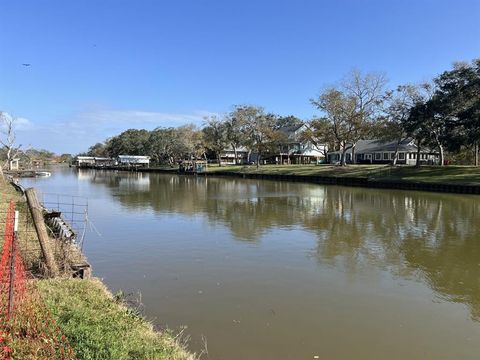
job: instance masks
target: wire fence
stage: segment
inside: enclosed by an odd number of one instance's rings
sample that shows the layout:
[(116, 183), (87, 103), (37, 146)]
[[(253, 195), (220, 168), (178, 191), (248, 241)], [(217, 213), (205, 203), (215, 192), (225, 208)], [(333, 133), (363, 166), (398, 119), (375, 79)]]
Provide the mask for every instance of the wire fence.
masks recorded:
[(15, 212), (15, 202), (10, 201), (5, 212), (4, 223), (4, 237), (2, 253), (0, 264), (0, 358), (5, 360), (16, 359), (49, 359), (60, 360), (75, 359), (74, 351), (49, 312), (34, 285), (30, 271), (26, 270), (20, 248), (19, 224), (21, 211)]
[(79, 196), (75, 196), (51, 193), (39, 193), (39, 200), (43, 205), (48, 213), (54, 215), (50, 218), (57, 218), (56, 222), (50, 222), (50, 226), (57, 238), (69, 238), (68, 233), (62, 225), (64, 224), (68, 224), (68, 228), (73, 232), (75, 238), (69, 239), (73, 242), (82, 250), (88, 221), (88, 198)]
[[(44, 255), (43, 255), (31, 214), (29, 213), (28, 209), (19, 210), (19, 222), (17, 234), (17, 245), (21, 252), (24, 260), (25, 267), (33, 276), (42, 278), (46, 272)], [(64, 273), (71, 271), (72, 265), (84, 262), (80, 247), (70, 238), (61, 237), (57, 230), (46, 219), (50, 237), (48, 242), (49, 247), (60, 270)], [(8, 211), (0, 211), (0, 231), (10, 226), (6, 220), (8, 216)]]

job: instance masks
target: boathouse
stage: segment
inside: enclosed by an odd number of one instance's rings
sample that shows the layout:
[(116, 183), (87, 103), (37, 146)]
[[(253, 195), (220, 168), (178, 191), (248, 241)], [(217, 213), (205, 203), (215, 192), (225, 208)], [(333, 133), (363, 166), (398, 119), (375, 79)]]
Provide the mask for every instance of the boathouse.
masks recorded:
[(74, 164), (78, 167), (85, 167), (94, 166), (95, 164), (95, 157), (87, 156), (77, 156), (74, 162)]
[(114, 159), (106, 157), (95, 157), (95, 167), (104, 167), (116, 165), (117, 161)]
[(119, 155), (118, 158), (118, 165), (125, 166), (145, 167), (149, 167), (150, 159), (150, 157), (148, 156), (125, 155)]

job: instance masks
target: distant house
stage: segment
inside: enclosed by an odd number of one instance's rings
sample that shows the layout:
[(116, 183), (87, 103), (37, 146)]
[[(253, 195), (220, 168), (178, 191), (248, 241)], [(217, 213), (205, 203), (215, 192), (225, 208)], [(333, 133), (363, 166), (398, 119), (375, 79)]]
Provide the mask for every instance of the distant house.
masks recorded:
[(123, 155), (122, 155), (118, 155), (118, 163), (119, 165), (130, 166), (144, 166), (148, 167), (150, 162), (150, 157), (148, 156)]
[(236, 150), (236, 154), (237, 158), (235, 163), (235, 152), (232, 147), (231, 147), (224, 149), (220, 155), (220, 159), (223, 165), (224, 164), (246, 164), (248, 161), (248, 154), (249, 152), (247, 148), (243, 147), (238, 147)]
[[(326, 145), (322, 145), (316, 146), (310, 141), (302, 139), (303, 132), (308, 129), (308, 125), (304, 124), (283, 127), (278, 130), (284, 135), (283, 144), (279, 146), (277, 151), (262, 155), (261, 161), (266, 163), (289, 164), (307, 164), (315, 162), (325, 158)], [(254, 163), (258, 158), (258, 154), (254, 152), (250, 152), (246, 147), (237, 147), (237, 164), (245, 164), (249, 162)], [(220, 156), (222, 164), (235, 164), (235, 153), (232, 147), (228, 147), (223, 150)]]
[[(393, 160), (397, 143), (396, 141), (386, 142), (379, 140), (361, 140), (356, 144), (354, 155), (357, 163), (372, 164), (388, 164)], [(412, 139), (408, 139), (401, 142), (398, 146), (398, 151), (397, 164), (415, 165), (417, 156), (417, 147)], [(426, 148), (422, 148), (420, 152), (420, 163), (433, 165), (439, 163), (439, 156), (436, 151)], [(328, 163), (334, 164), (341, 161), (341, 151), (329, 152), (327, 157)], [(351, 148), (346, 151), (346, 163), (352, 163), (352, 150)]]
[(9, 165), (9, 170), (19, 170), (19, 165), (20, 159), (18, 158), (14, 158), (10, 160)]
[(78, 167), (83, 167), (94, 166), (95, 164), (95, 157), (87, 156), (77, 156), (74, 162), (74, 164)]
[(44, 161), (40, 159), (32, 159), (31, 163), (33, 168), (34, 167), (37, 168), (42, 166), (44, 165)]
[(325, 158), (326, 145), (316, 145), (311, 141), (302, 139), (302, 135), (308, 128), (308, 124), (297, 124), (299, 125), (288, 126), (280, 128), (279, 131), (283, 133), (285, 137), (285, 142), (280, 148), (278, 153), (274, 154), (275, 163), (282, 164), (307, 164), (315, 162)]
[(95, 166), (98, 167), (104, 167), (109, 166), (116, 165), (117, 161), (114, 159), (106, 157), (96, 157), (94, 158), (95, 162)]

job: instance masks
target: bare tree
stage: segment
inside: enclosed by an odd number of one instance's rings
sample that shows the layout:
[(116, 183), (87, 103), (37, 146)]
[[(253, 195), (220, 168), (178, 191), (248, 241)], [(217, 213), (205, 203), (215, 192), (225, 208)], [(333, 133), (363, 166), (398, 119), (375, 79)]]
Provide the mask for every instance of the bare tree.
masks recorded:
[(381, 73), (368, 73), (364, 74), (358, 70), (354, 69), (345, 77), (341, 83), (342, 92), (349, 98), (354, 99), (356, 107), (354, 117), (352, 120), (355, 124), (353, 132), (353, 137), (351, 145), (352, 153), (352, 162), (356, 164), (355, 149), (356, 145), (359, 140), (367, 138), (371, 136), (372, 125), (378, 118), (383, 100), (384, 89), (387, 83), (387, 79), (385, 75)]
[(3, 179), (3, 172), (4, 168), (11, 171), (11, 165), (12, 161), (21, 151), (21, 145), (15, 147), (16, 135), (16, 131), (15, 127), (18, 120), (18, 118), (12, 116), (4, 112), (0, 112), (0, 143), (3, 147), (6, 155), (6, 159), (4, 163), (0, 165), (0, 172)]
[(324, 120), (312, 125), (320, 132), (325, 132), (324, 136), (332, 139), (338, 146), (341, 153), (341, 157), (340, 162), (342, 166), (346, 166), (346, 153), (352, 146), (352, 144), (355, 140), (355, 134), (358, 124), (358, 120), (356, 114), (356, 101), (335, 88), (331, 88), (323, 91), (317, 99), (311, 99), (312, 104), (324, 113)]
[(383, 91), (387, 81), (385, 75), (372, 73), (364, 74), (354, 69), (339, 85), (325, 89), (317, 98), (311, 99), (311, 103), (320, 110), (322, 111), (327, 123), (321, 124), (323, 128), (331, 133), (328, 137), (332, 137), (340, 149), (341, 153), (341, 166), (346, 165), (346, 152), (351, 149), (352, 153), (351, 161), (355, 164), (355, 148), (359, 140), (367, 138), (372, 135), (373, 125), (378, 118), (383, 98)]

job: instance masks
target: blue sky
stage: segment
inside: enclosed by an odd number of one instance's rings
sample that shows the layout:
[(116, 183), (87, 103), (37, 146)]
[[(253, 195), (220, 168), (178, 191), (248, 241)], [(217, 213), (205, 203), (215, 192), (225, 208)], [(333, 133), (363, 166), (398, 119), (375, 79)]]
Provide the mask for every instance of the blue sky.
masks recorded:
[(449, 68), (452, 62), (480, 57), (480, 0), (413, 0), (249, 1), (205, 1), (201, 0), (141, 1), (53, 1), (48, 0), (16, 1), (0, 0), (0, 110), (20, 118), (17, 131), (20, 143), (61, 153), (75, 153), (87, 149), (90, 145), (129, 128), (153, 128), (157, 126), (175, 126), (187, 123), (201, 124), (203, 116), (230, 111), (233, 104), (254, 104), (263, 106), (268, 111), (284, 115), (293, 114), (306, 120), (316, 113), (308, 101), (325, 86), (339, 80), (351, 69), (385, 72), (390, 80), (389, 86), (426, 80)]

